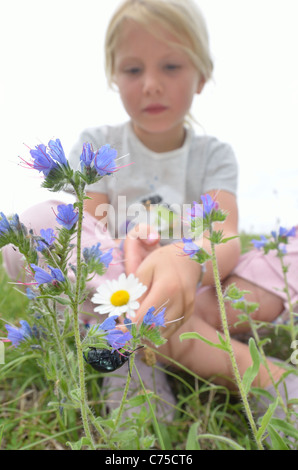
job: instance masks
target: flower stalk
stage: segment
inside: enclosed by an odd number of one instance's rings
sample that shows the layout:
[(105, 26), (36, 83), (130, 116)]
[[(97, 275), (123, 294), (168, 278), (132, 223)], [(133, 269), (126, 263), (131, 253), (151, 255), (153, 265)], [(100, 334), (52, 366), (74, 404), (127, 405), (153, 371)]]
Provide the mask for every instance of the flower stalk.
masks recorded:
[[(247, 395), (245, 392), (242, 380), (237, 363), (232, 345), (231, 340), (228, 324), (224, 300), (220, 279), (215, 250), (215, 245), (211, 240), (211, 258), (216, 290), (219, 304), (221, 319), (222, 326), (225, 337), (225, 341), (233, 370), (237, 386), (239, 390), (240, 394), (249, 423), (256, 442), (257, 446), (260, 451), (264, 449), (260, 439), (257, 435), (257, 429), (247, 397)], [(211, 239), (212, 237), (212, 226), (210, 231)]]
[(295, 329), (294, 312), (293, 305), (291, 299), (289, 291), (289, 287), (287, 275), (287, 268), (284, 263), (284, 258), (283, 253), (278, 252), (278, 256), (280, 260), (282, 269), (283, 276), (285, 287), (285, 292), (287, 297), (287, 301), (289, 309), (290, 328), (291, 340), (292, 344), (296, 339), (296, 333)]
[(87, 397), (85, 385), (85, 372), (83, 356), (83, 349), (80, 336), (79, 321), (79, 304), (82, 266), (81, 257), (81, 246), (83, 211), (83, 199), (80, 192), (77, 190), (77, 195), (79, 200), (77, 204), (78, 208), (77, 242), (77, 270), (75, 294), (73, 305), (74, 332), (77, 356), (79, 375), (80, 402), (80, 406), (83, 425), (86, 436), (89, 440), (91, 449), (95, 450), (95, 446), (89, 424), (88, 414)]

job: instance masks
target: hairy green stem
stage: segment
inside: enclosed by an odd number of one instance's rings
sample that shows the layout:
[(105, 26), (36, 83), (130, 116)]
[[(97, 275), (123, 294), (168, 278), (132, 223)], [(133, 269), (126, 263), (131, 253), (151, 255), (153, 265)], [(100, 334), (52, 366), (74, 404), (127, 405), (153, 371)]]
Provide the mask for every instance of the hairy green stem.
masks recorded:
[(222, 290), (216, 256), (215, 249), (215, 244), (211, 241), (211, 258), (216, 290), (218, 298), (221, 318), (222, 325), (226, 340), (226, 343), (233, 371), (236, 381), (243, 403), (246, 414), (253, 434), (259, 451), (264, 449), (260, 439), (257, 436), (257, 429), (245, 391), (233, 349), (230, 335), (229, 331), (227, 318)]
[(130, 358), (130, 365), (129, 363), (130, 369), (129, 374), (128, 374), (124, 391), (120, 405), (118, 414), (115, 421), (114, 430), (118, 428), (117, 427), (120, 421), (123, 411), (126, 399), (128, 393), (131, 380), (131, 371), (133, 370), (134, 362), (134, 355), (131, 355)]
[[(101, 436), (105, 441), (106, 442), (108, 442), (108, 437), (104, 430), (100, 425), (93, 414), (91, 409), (88, 406), (88, 410), (87, 410), (92, 424), (99, 433)], [(117, 448), (112, 441), (109, 445), (111, 450), (117, 450)]]
[(79, 306), (81, 278), (81, 241), (82, 231), (83, 209), (83, 200), (81, 194), (77, 190), (78, 201), (79, 199), (78, 206), (79, 213), (77, 229), (77, 270), (75, 294), (75, 298), (73, 304), (74, 328), (75, 342), (76, 346), (79, 374), (80, 403), (82, 420), (85, 433), (90, 442), (91, 449), (95, 449), (95, 447), (90, 429), (88, 417), (88, 409), (85, 382), (85, 373), (83, 355), (83, 350), (80, 336), (79, 323)]
[(157, 421), (156, 416), (149, 398), (147, 393), (145, 387), (138, 370), (137, 371), (137, 367), (135, 367), (135, 369), (137, 374), (144, 393), (146, 397), (147, 402), (150, 410), (153, 421), (153, 424), (160, 443), (161, 450), (166, 450), (160, 429)]
[[(61, 358), (71, 378), (74, 380), (74, 379), (70, 365), (67, 356), (64, 345), (64, 342), (60, 340), (60, 336), (58, 323), (57, 320), (57, 316), (50, 306), (47, 300), (48, 299), (43, 299), (43, 303), (47, 311), (49, 312), (52, 325), (51, 331), (53, 332), (55, 341)], [(30, 265), (30, 261), (26, 255), (25, 256), (26, 260), (29, 267), (31, 269)], [(39, 287), (41, 294), (44, 294), (44, 290), (40, 285)]]
[(287, 269), (284, 263), (283, 256), (283, 254), (279, 253), (278, 256), (280, 259), (283, 275), (285, 287), (285, 292), (287, 297), (287, 301), (289, 306), (290, 320), (290, 324), (291, 342), (295, 341), (296, 338), (294, 320), (294, 314), (293, 307), (291, 299), (289, 292), (289, 286), (286, 271), (287, 273)]
[(249, 323), (254, 336), (261, 355), (264, 365), (272, 383), (274, 387), (276, 393), (279, 399), (281, 405), (284, 411), (286, 416), (288, 416), (288, 410), (284, 402), (280, 393), (277, 385), (272, 374), (267, 360), (266, 355), (260, 341), (260, 338), (256, 327), (250, 315), (246, 315), (248, 316)]

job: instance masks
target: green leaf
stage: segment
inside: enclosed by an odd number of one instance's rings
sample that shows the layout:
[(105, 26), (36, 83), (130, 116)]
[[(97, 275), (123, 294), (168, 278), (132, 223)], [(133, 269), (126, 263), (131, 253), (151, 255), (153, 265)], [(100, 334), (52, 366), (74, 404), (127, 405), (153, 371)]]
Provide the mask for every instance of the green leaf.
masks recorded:
[[(146, 396), (144, 394), (140, 394), (138, 395), (133, 397), (128, 400), (127, 399), (127, 404), (132, 407), (136, 407), (142, 405), (147, 402)], [(153, 395), (153, 394), (154, 393), (148, 392), (147, 393), (150, 399)]]
[(240, 290), (234, 282), (227, 287), (225, 292), (224, 295), (225, 299), (230, 300), (237, 300), (241, 299), (244, 295), (245, 294), (250, 293), (250, 291), (244, 290)]
[(253, 381), (257, 375), (259, 371), (261, 361), (259, 353), (254, 339), (250, 337), (249, 344), (249, 349), (253, 362), (252, 366), (249, 367), (245, 372), (243, 376), (243, 384), (246, 395), (247, 394)]
[(79, 403), (81, 403), (81, 392), (79, 388), (75, 389), (74, 389), (70, 391), (70, 395), (74, 402)]
[(267, 411), (266, 412), (261, 421), (261, 423), (256, 436), (257, 439), (261, 439), (263, 435), (266, 431), (268, 425), (273, 416), (273, 415), (278, 404), (279, 399), (277, 398), (274, 403), (270, 404)]
[(72, 450), (81, 450), (82, 446), (86, 446), (90, 447), (91, 445), (91, 440), (86, 437), (82, 437), (79, 441), (72, 443), (68, 441), (67, 444), (67, 445), (71, 447)]
[(2, 438), (5, 426), (3, 425), (5, 424), (1, 425), (0, 430), (0, 445), (1, 447)]
[(258, 346), (260, 347), (266, 345), (264, 344), (269, 344), (271, 343), (271, 339), (269, 338), (265, 338), (263, 339), (258, 342)]
[(217, 335), (221, 344), (224, 348), (226, 350), (228, 350), (228, 346), (227, 343), (222, 336), (219, 331), (217, 331)]
[(199, 333), (195, 332), (188, 332), (186, 333), (182, 333), (179, 337), (180, 341), (184, 340), (185, 339), (199, 339), (203, 341), (210, 346), (212, 346), (223, 350), (228, 351), (228, 350), (227, 346), (221, 343), (214, 343), (200, 335)]
[(63, 305), (71, 305), (71, 301), (68, 299), (62, 297), (56, 296), (54, 296), (49, 294), (47, 295), (40, 295), (35, 298), (38, 299), (46, 299), (44, 298), (50, 299), (59, 303)]
[(239, 238), (239, 235), (234, 236), (225, 238), (224, 237), (221, 241), (221, 243), (225, 243), (233, 239), (238, 238)]
[(158, 327), (156, 327), (149, 329), (146, 325), (140, 332), (141, 337), (144, 337), (150, 341), (156, 346), (160, 346), (165, 343), (166, 343), (167, 340), (162, 336), (160, 331)]
[(275, 450), (289, 450), (289, 448), (284, 440), (271, 424), (268, 424), (267, 430), (269, 435), (271, 439), (272, 444), (272, 448)]
[(236, 442), (229, 438), (222, 436), (215, 435), (211, 434), (202, 434), (198, 436), (198, 439), (204, 439), (217, 440), (225, 443), (231, 447), (235, 450), (246, 450)]
[[(115, 429), (115, 419), (105, 418), (104, 418), (100, 416), (95, 419), (95, 420), (101, 427), (105, 427), (110, 429), (113, 430)], [(116, 409), (119, 410), (119, 408)]]
[(198, 428), (200, 423), (198, 422), (194, 422), (190, 427), (187, 437), (186, 446), (186, 450), (201, 450), (198, 440)]
[(276, 418), (272, 418), (271, 424), (273, 425), (275, 429), (277, 429), (282, 432), (286, 435), (288, 435), (298, 440), (298, 429), (296, 429), (296, 427), (282, 419)]
[(199, 264), (203, 264), (210, 259), (211, 259), (211, 255), (204, 250), (205, 249), (200, 249), (195, 255), (192, 259), (199, 263)]
[(73, 409), (77, 409), (78, 407), (78, 405), (73, 404), (75, 403), (67, 402), (63, 402), (63, 403), (56, 401), (51, 401), (46, 405), (50, 408), (55, 408), (60, 409), (62, 406), (63, 408), (68, 410)]

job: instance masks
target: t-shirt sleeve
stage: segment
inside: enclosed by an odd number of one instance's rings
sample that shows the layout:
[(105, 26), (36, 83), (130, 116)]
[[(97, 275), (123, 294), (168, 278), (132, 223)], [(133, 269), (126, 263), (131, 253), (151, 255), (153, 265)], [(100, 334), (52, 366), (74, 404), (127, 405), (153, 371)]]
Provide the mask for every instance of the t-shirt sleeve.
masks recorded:
[[(100, 128), (90, 128), (83, 131), (80, 135), (78, 140), (71, 150), (69, 154), (68, 159), (70, 165), (73, 170), (81, 170), (80, 161), (80, 157), (82, 153), (83, 145), (85, 143), (90, 143), (92, 146), (94, 151), (98, 150), (100, 147), (106, 143), (104, 135)], [(106, 182), (106, 178), (102, 178), (101, 180), (96, 183), (86, 186), (86, 190), (92, 192), (107, 193)]]
[(210, 143), (206, 165), (206, 170), (203, 185), (203, 193), (213, 190), (224, 190), (232, 193), (236, 195), (237, 191), (238, 175), (238, 164), (233, 150), (230, 145), (217, 141), (219, 140), (214, 139)]

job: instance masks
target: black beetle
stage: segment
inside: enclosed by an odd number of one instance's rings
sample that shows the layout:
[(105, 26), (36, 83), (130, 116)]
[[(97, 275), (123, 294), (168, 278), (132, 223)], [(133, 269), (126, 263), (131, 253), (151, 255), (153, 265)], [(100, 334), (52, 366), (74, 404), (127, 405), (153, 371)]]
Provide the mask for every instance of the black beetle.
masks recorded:
[(132, 351), (125, 351), (120, 353), (119, 350), (98, 349), (91, 346), (86, 357), (83, 351), (84, 360), (94, 369), (99, 372), (103, 372), (107, 373), (112, 372), (118, 369), (124, 365), (128, 361), (130, 356), (137, 350), (145, 346), (140, 346)]

